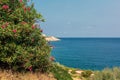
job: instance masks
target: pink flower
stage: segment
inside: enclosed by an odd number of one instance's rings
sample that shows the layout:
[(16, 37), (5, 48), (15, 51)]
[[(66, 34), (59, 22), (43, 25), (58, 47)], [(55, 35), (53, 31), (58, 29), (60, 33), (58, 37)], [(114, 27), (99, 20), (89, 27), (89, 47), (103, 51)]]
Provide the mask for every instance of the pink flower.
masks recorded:
[(18, 0), (20, 1), (21, 4), (22, 2), (22, 0)]
[(2, 9), (7, 10), (5, 9), (9, 9), (9, 6), (8, 5), (4, 5), (3, 4)]
[(31, 66), (27, 68), (30, 69), (28, 70), (32, 71), (32, 66)]
[(50, 58), (51, 61), (55, 61), (55, 59), (52, 55)]
[(27, 8), (25, 6), (24, 11), (25, 13), (27, 9)]
[(17, 31), (18, 30), (14, 29), (13, 32), (16, 33)]
[(32, 28), (33, 29), (37, 28), (33, 25)]
[(7, 21), (6, 23), (1, 26), (3, 29), (7, 27), (9, 24)]
[(4, 29), (6, 26), (4, 25), (0, 26)]
[(28, 7), (27, 10), (30, 11), (30, 7)]

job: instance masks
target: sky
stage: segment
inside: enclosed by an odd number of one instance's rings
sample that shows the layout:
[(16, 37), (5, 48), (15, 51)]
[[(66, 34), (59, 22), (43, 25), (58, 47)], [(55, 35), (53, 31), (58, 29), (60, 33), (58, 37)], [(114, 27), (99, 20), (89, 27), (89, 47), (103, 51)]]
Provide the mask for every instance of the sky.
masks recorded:
[(42, 14), (46, 21), (46, 22), (43, 23), (43, 22), (40, 23), (41, 27), (42, 28), (44, 33), (50, 36), (63, 37), (120, 37), (120, 0), (33, 0), (34, 4), (35, 2), (35, 7), (39, 13), (40, 12)]

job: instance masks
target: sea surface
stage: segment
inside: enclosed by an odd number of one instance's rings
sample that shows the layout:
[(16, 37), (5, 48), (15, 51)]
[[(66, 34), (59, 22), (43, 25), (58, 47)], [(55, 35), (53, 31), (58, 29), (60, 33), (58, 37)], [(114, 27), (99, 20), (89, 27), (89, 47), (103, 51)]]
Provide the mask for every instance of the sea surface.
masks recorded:
[(84, 69), (101, 70), (107, 67), (111, 68), (116, 66), (119, 67), (120, 67), (120, 38), (59, 38), (62, 40), (55, 42), (51, 42), (51, 45), (54, 46), (54, 47), (51, 53), (56, 59), (56, 61), (64, 65), (71, 67), (83, 69)]

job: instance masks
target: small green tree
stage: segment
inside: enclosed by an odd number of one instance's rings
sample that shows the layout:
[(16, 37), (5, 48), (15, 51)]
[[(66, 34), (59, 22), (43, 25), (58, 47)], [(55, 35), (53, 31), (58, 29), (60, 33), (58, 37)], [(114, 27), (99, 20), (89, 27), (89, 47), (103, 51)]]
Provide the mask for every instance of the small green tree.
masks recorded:
[(38, 20), (42, 21), (44, 20), (41, 14), (37, 13), (33, 5), (34, 4), (29, 5), (27, 4), (27, 0), (0, 0), (0, 67), (4, 68), (8, 68), (14, 70), (37, 70), (37, 69), (43, 72), (47, 71), (49, 67), (48, 67), (50, 63), (49, 58), (50, 48), (45, 39), (42, 35), (42, 32), (41, 27), (40, 29), (38, 25), (35, 25), (37, 19)]

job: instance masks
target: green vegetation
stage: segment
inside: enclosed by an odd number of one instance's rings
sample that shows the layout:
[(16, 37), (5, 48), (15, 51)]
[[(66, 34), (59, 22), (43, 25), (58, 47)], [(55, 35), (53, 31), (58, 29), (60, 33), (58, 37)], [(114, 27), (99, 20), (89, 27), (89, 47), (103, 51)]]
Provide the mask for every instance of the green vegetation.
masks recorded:
[[(112, 68), (113, 69), (107, 68), (103, 69), (105, 70), (99, 71), (86, 70), (82, 70), (70, 68), (63, 66), (62, 66), (58, 64), (51, 70), (54, 72), (52, 72), (56, 79), (59, 80), (80, 80), (78, 79), (83, 80), (120, 80), (120, 68), (116, 67)], [(81, 71), (81, 73), (77, 73), (76, 71)], [(70, 74), (69, 71), (69, 70), (71, 70)]]
[(75, 71), (77, 70), (72, 70), (71, 73), (72, 74), (76, 74), (76, 72)]
[(42, 30), (39, 26), (35, 24), (37, 19), (37, 21), (43, 21), (43, 18), (41, 14), (37, 13), (37, 12), (34, 8), (33, 4), (29, 5), (27, 4), (27, 0), (0, 0), (0, 67), (4, 69), (10, 69), (15, 71), (19, 71), (24, 70), (34, 71), (39, 70), (37, 71), (46, 72), (48, 69), (49, 71), (50, 62), (49, 58), (50, 48), (45, 39), (42, 35)]
[(96, 71), (94, 72), (94, 76), (90, 79), (93, 80), (120, 80), (120, 68), (115, 67), (112, 69), (107, 68), (101, 71)]
[(87, 78), (91, 76), (92, 72), (91, 70), (87, 70), (81, 73), (81, 75), (82, 77)]
[(86, 70), (82, 72), (79, 76), (81, 76), (81, 80), (120, 80), (120, 68), (116, 67), (115, 67), (111, 69), (109, 68), (105, 68), (104, 70), (100, 71), (94, 71)]
[(68, 72), (67, 69), (64, 69), (66, 68), (60, 65), (55, 63), (54, 65), (53, 63), (53, 68), (52, 66), (51, 71), (56, 79), (59, 80), (73, 80), (71, 76)]

